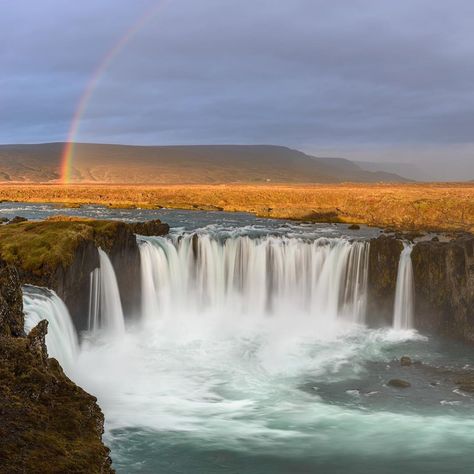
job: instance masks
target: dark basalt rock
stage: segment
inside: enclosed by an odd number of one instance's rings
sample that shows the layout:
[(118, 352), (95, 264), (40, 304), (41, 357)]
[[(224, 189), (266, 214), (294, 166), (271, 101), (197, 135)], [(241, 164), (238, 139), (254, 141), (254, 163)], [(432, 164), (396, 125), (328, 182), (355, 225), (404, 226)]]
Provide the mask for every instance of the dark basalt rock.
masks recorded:
[(147, 236), (160, 236), (165, 235), (169, 233), (169, 224), (163, 223), (159, 219), (143, 222), (129, 224), (131, 227), (133, 232), (140, 235)]
[(400, 359), (400, 365), (403, 367), (409, 367), (412, 365), (412, 361), (410, 357), (406, 356), (402, 356)]
[(8, 225), (16, 224), (24, 222), (26, 222), (28, 219), (25, 218), (20, 216), (17, 216), (8, 221)]
[(383, 235), (370, 241), (368, 286), (368, 323), (372, 326), (386, 326), (392, 324), (394, 302), (399, 261), (403, 246), (402, 242), (392, 237)]
[(12, 474), (21, 473), (112, 473), (109, 451), (102, 443), (104, 418), (95, 398), (84, 391), (67, 378), (56, 359), (48, 359), (45, 341), (48, 326), (46, 321), (41, 321), (26, 338), (19, 326), (23, 327), (23, 314), (21, 304), (21, 288), (18, 273), (0, 261), (0, 290), (2, 311), (0, 327), (0, 472)]
[(24, 327), (23, 304), (22, 293), (19, 284), (19, 279), (18, 272), (15, 267), (11, 266), (0, 260), (0, 336), (16, 336), (14, 337), (24, 336)]
[(411, 387), (411, 384), (407, 381), (400, 379), (392, 379), (388, 381), (387, 385), (396, 388), (402, 388), (402, 389)]
[(28, 349), (34, 354), (38, 357), (38, 359), (43, 361), (43, 363), (47, 364), (48, 354), (46, 344), (46, 336), (48, 329), (48, 320), (42, 320), (33, 328), (27, 336), (28, 344)]
[(412, 253), (412, 258), (415, 286), (415, 325), (417, 329), (424, 331), (431, 331), (444, 335), (460, 339), (470, 343), (474, 343), (474, 235), (464, 234), (448, 242), (427, 241), (416, 243)]
[(357, 224), (353, 224), (347, 227), (349, 228), (347, 229), (352, 230), (360, 230), (360, 226)]
[(93, 240), (81, 242), (75, 250), (73, 262), (68, 266), (57, 268), (50, 285), (44, 285), (55, 290), (64, 301), (70, 311), (76, 327), (79, 331), (87, 329), (89, 304), (90, 282), (90, 274), (94, 269), (99, 267), (98, 247), (102, 248), (109, 256), (115, 270), (125, 315), (130, 316), (140, 311), (140, 259), (139, 250), (133, 228), (127, 224), (121, 222), (116, 225), (114, 234), (96, 234)]

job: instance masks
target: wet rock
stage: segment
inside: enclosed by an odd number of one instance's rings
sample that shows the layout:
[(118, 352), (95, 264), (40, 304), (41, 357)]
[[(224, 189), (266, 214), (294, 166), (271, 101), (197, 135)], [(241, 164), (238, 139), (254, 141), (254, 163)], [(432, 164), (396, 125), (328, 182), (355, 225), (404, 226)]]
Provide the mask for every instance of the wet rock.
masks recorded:
[(165, 235), (169, 233), (169, 225), (164, 223), (157, 219), (158, 220), (154, 220), (143, 222), (129, 224), (131, 227), (133, 232), (140, 235), (147, 236), (161, 236)]
[(352, 230), (360, 230), (360, 226), (357, 224), (353, 224), (347, 227), (349, 228), (347, 229)]
[(25, 218), (20, 216), (17, 216), (13, 218), (8, 222), (8, 225), (16, 224), (28, 221), (29, 220)]
[(411, 384), (407, 381), (400, 379), (392, 379), (386, 384), (389, 386), (396, 388), (400, 388), (402, 389), (411, 387)]
[(474, 235), (464, 234), (448, 242), (426, 241), (417, 243), (413, 249), (412, 256), (415, 290), (415, 325), (418, 330), (428, 331), (474, 343)]
[(368, 323), (375, 327), (391, 325), (392, 323), (395, 294), (399, 260), (403, 247), (402, 242), (390, 236), (383, 235), (370, 241), (369, 262), (368, 289)]
[(468, 374), (464, 374), (457, 377), (455, 381), (456, 384), (461, 391), (469, 393), (474, 393), (474, 374), (470, 373)]
[(199, 237), (197, 234), (193, 234), (192, 239), (192, 244), (193, 256), (196, 261), (199, 255)]
[(412, 361), (410, 357), (406, 356), (402, 356), (400, 359), (400, 365), (403, 367), (408, 367), (412, 365)]

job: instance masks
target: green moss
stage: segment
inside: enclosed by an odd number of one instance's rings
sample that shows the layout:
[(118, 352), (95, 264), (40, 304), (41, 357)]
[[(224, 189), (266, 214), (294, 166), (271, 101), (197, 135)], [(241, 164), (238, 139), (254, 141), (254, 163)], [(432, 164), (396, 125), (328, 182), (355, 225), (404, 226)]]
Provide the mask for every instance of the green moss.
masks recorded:
[(117, 227), (125, 225), (119, 222), (109, 221), (89, 220), (62, 218), (56, 218), (38, 222), (27, 222), (11, 225), (0, 226), (0, 255), (5, 261), (31, 273), (45, 272), (49, 269), (53, 269), (60, 265), (66, 266), (72, 262), (75, 250), (81, 242), (90, 240), (102, 245), (107, 244), (117, 232)]

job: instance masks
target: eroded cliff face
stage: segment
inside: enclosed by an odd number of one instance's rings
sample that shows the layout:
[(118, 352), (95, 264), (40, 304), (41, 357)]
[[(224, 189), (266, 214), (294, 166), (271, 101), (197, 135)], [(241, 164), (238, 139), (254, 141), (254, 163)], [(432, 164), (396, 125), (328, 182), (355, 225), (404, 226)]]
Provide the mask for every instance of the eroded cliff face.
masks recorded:
[[(46, 233), (48, 226), (62, 225), (59, 236), (70, 234), (70, 238), (63, 238), (61, 245), (67, 248), (68, 254), (67, 258), (44, 259), (39, 266), (25, 265), (25, 258), (14, 258), (17, 253), (9, 251), (9, 256), (13, 255), (13, 262), (18, 269), (22, 283), (46, 287), (54, 290), (65, 303), (69, 310), (77, 331), (87, 329), (89, 308), (90, 274), (94, 269), (99, 267), (99, 259), (97, 248), (101, 247), (109, 256), (115, 269), (125, 314), (130, 317), (140, 312), (141, 299), (140, 278), (140, 256), (135, 234), (148, 235), (166, 235), (170, 227), (158, 220), (139, 223), (128, 223), (117, 221), (106, 222), (68, 219), (64, 221), (45, 221), (41, 223), (27, 223), (19, 224), (18, 231), (24, 230), (33, 238), (40, 225), (42, 234)], [(33, 250), (47, 255), (49, 247), (54, 245), (45, 240), (39, 249)]]
[(417, 329), (424, 331), (432, 331), (446, 336), (458, 338), (470, 343), (474, 343), (474, 236), (468, 234), (459, 236), (450, 242), (439, 242), (433, 241), (416, 243), (412, 255), (415, 289), (415, 324)]
[[(469, 343), (474, 343), (474, 236), (470, 234), (460, 234), (449, 241), (442, 242), (437, 240), (415, 242), (411, 256), (412, 260), (415, 292), (415, 309), (414, 313), (415, 328), (423, 332), (431, 332), (462, 340)], [(399, 258), (403, 247), (402, 241), (395, 237), (382, 236), (371, 241), (369, 264), (369, 282), (368, 321), (371, 326), (392, 325), (392, 320)]]
[(370, 241), (369, 263), (368, 286), (368, 324), (373, 327), (388, 326), (392, 324), (396, 285), (400, 255), (403, 249), (403, 245), (401, 241), (394, 238), (383, 235)]
[(104, 418), (95, 398), (84, 391), (67, 378), (57, 361), (48, 357), (45, 341), (47, 322), (42, 320), (26, 337), (23, 332), (24, 318), (22, 308), (22, 296), (19, 276), (15, 268), (0, 260), (0, 473), (65, 473), (69, 472), (106, 473), (113, 472), (108, 450), (102, 442)]

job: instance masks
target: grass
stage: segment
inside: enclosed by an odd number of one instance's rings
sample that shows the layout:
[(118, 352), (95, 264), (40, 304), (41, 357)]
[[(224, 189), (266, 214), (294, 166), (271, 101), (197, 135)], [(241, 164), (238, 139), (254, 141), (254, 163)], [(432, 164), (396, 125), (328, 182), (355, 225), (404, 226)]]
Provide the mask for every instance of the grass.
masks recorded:
[(441, 183), (437, 184), (331, 184), (309, 185), (267, 184), (258, 185), (246, 184), (224, 185), (135, 185), (0, 185), (0, 200), (8, 201), (61, 203), (66, 206), (76, 206), (84, 204), (101, 204), (112, 207), (123, 207), (201, 209), (250, 212), (263, 217), (282, 218), (328, 222), (364, 223), (368, 225), (408, 230), (474, 231), (474, 183), (461, 184)]
[(110, 221), (99, 221), (57, 217), (46, 221), (34, 222), (25, 222), (17, 224), (0, 226), (0, 255), (3, 260), (35, 275), (39, 275), (51, 272), (59, 265), (66, 266), (72, 262), (75, 250), (82, 241), (90, 240), (95, 241), (99, 239), (104, 240), (114, 235), (116, 229), (122, 223)]

